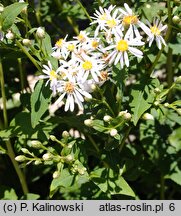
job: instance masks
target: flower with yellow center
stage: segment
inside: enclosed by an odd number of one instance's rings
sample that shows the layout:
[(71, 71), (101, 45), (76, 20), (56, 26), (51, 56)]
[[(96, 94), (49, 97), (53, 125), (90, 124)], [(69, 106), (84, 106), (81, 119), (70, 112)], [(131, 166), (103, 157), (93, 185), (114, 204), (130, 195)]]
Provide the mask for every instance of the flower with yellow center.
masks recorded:
[(53, 92), (54, 96), (56, 94), (58, 79), (57, 81), (58, 77), (58, 68), (56, 71), (54, 70), (53, 69), (50, 61), (48, 61), (48, 65), (43, 65), (43, 67), (42, 71), (44, 74), (45, 75), (40, 75), (39, 78), (42, 79), (48, 79), (46, 83), (46, 86), (50, 81), (50, 87)]
[(124, 16), (123, 19), (123, 23), (124, 25), (137, 24), (138, 23), (138, 19), (136, 15), (126, 15), (128, 16)]
[(92, 63), (89, 61), (84, 61), (82, 64), (82, 68), (85, 70), (91, 70), (92, 68)]
[(94, 49), (96, 49), (98, 47), (99, 43), (98, 41), (94, 40), (93, 40), (91, 44)]
[(163, 32), (167, 27), (167, 25), (163, 25), (158, 19), (156, 19), (153, 21), (153, 25), (152, 25), (147, 21), (149, 28), (147, 27), (145, 32), (148, 36), (147, 40), (149, 43), (149, 47), (151, 46), (154, 40), (155, 40), (158, 48), (161, 49), (162, 45), (162, 44), (166, 46), (165, 40), (163, 38), (161, 34), (162, 34), (162, 30)]
[(128, 50), (128, 42), (125, 40), (119, 40), (117, 43), (116, 48), (118, 51), (123, 52)]
[(111, 45), (106, 48), (105, 47), (105, 51), (112, 50), (112, 51), (107, 57), (108, 62), (109, 60), (109, 64), (112, 64), (114, 61), (114, 65), (117, 65), (119, 61), (122, 69), (125, 64), (128, 68), (129, 64), (128, 51), (132, 54), (139, 58), (142, 58), (143, 53), (138, 49), (133, 46), (140, 46), (144, 45), (144, 42), (140, 41), (140, 38), (134, 38), (134, 39), (129, 37), (129, 33), (128, 31), (123, 39), (122, 36), (118, 35), (117, 34), (116, 40), (114, 45)]
[(51, 82), (53, 79), (57, 79), (58, 76), (57, 75), (55, 71), (53, 70), (51, 70), (50, 73), (50, 78)]
[(65, 106), (64, 110), (66, 111), (71, 110), (69, 111), (73, 112), (75, 107), (75, 103), (78, 105), (79, 109), (83, 110), (83, 106), (82, 102), (84, 101), (84, 96), (88, 98), (91, 98), (91, 95), (87, 92), (84, 89), (80, 84), (76, 82), (76, 80), (71, 77), (69, 77), (68, 80), (62, 80), (60, 81), (57, 89), (60, 94), (60, 96), (56, 102), (55, 103), (57, 106), (65, 97)]
[(58, 40), (55, 45), (59, 48), (61, 48), (63, 44), (64, 40), (63, 38), (62, 38)]
[(107, 20), (106, 23), (109, 28), (114, 28), (117, 24), (116, 20), (112, 18), (112, 19)]
[(75, 45), (70, 43), (69, 45), (68, 43), (67, 49), (70, 51), (74, 51), (75, 47)]
[(152, 33), (156, 36), (160, 35), (161, 31), (157, 28), (158, 27), (154, 25), (154, 27), (153, 25), (150, 29)]
[(74, 89), (74, 84), (73, 83), (68, 81), (68, 82), (65, 83), (65, 87), (64, 88), (65, 92), (69, 93), (69, 94), (73, 93)]

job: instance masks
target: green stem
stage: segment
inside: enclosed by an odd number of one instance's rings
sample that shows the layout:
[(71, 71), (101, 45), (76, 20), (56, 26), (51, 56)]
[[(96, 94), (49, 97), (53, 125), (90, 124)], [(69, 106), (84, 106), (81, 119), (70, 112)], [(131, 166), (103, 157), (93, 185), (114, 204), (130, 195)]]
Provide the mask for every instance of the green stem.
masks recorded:
[(165, 199), (165, 180), (163, 174), (161, 174), (160, 181), (160, 199), (163, 200)]
[[(26, 182), (25, 177), (23, 173), (19, 167), (19, 166), (16, 160), (15, 159), (15, 154), (11, 143), (10, 140), (8, 140), (4, 143), (6, 143), (7, 153), (10, 159), (17, 174), (24, 194), (27, 194), (28, 192), (28, 188)], [(4, 84), (4, 77), (2, 63), (0, 58), (0, 75), (1, 91), (3, 102), (3, 109), (4, 125), (6, 129), (8, 126), (7, 108), (6, 107), (6, 98)]]
[(125, 134), (121, 142), (119, 149), (119, 154), (121, 152), (125, 144), (125, 142), (129, 134), (132, 127), (130, 125), (127, 129)]
[(67, 16), (67, 20), (72, 27), (76, 35), (79, 35), (79, 30), (77, 25), (74, 20), (71, 20), (73, 19), (69, 16)]
[(88, 138), (96, 150), (98, 152), (96, 153), (100, 153), (100, 151), (97, 145), (93, 139), (90, 135), (87, 135)]
[(24, 72), (22, 66), (22, 62), (21, 58), (18, 58), (18, 62), (19, 68), (20, 76), (21, 90), (23, 91), (25, 88), (25, 81)]
[(80, 0), (76, 0), (76, 1), (80, 6), (90, 21), (92, 22), (92, 20), (89, 14), (86, 9), (82, 4)]
[(25, 54), (31, 61), (36, 67), (40, 72), (41, 70), (41, 69), (39, 65), (38, 65), (36, 61), (29, 53), (24, 47), (17, 39), (16, 42), (17, 45)]

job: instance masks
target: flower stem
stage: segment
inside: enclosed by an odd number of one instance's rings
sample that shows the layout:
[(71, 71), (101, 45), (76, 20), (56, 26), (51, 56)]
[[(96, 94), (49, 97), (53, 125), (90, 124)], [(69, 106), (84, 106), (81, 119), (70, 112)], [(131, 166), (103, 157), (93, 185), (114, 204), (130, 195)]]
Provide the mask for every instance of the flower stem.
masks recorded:
[(127, 129), (125, 134), (121, 142), (119, 149), (119, 154), (121, 152), (125, 144), (125, 142), (129, 134), (132, 127), (130, 125)]
[(21, 58), (18, 58), (18, 62), (20, 75), (21, 91), (23, 91), (25, 87), (25, 81), (24, 74), (22, 66), (22, 62)]
[(36, 67), (40, 72), (41, 70), (41, 69), (39, 65), (38, 65), (36, 61), (29, 53), (24, 47), (17, 39), (16, 42), (17, 45), (25, 54), (31, 61)]
[(89, 14), (86, 9), (82, 4), (80, 0), (76, 0), (76, 1), (80, 6), (90, 21), (92, 22), (92, 20)]
[(161, 174), (160, 179), (160, 199), (163, 200), (165, 199), (165, 180), (163, 174)]
[[(15, 159), (15, 154), (11, 143), (10, 140), (8, 140), (4, 143), (6, 143), (7, 153), (10, 158), (11, 161), (18, 176), (24, 194), (27, 194), (28, 192), (28, 188), (26, 182), (25, 177), (23, 173), (19, 167), (19, 166)], [(8, 126), (7, 108), (6, 107), (6, 97), (4, 85), (4, 77), (2, 63), (0, 58), (0, 77), (1, 91), (3, 103), (3, 110), (4, 124), (4, 128), (7, 128)]]

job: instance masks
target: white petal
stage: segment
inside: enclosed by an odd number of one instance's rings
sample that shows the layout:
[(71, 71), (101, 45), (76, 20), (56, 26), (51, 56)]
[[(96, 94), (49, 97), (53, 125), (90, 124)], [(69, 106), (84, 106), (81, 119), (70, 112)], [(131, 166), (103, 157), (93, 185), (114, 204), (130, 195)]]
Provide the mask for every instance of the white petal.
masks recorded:
[(79, 93), (78, 89), (75, 89), (75, 94), (76, 94), (78, 99), (83, 102), (84, 100), (84, 99), (80, 93)]
[(117, 64), (119, 61), (122, 54), (123, 53), (119, 52), (116, 57), (114, 64), (114, 65), (118, 65)]
[(127, 3), (124, 3), (124, 6), (126, 10), (129, 14), (130, 15), (132, 15), (133, 14), (131, 9), (130, 8)]
[(138, 49), (133, 47), (129, 47), (129, 51), (134, 55), (140, 58), (142, 58), (143, 53), (141, 52), (143, 51), (138, 50)]
[(65, 91), (56, 101), (55, 103), (56, 105), (60, 103), (64, 97), (66, 93)]
[(127, 67), (129, 67), (129, 61), (127, 52), (124, 52), (124, 60)]

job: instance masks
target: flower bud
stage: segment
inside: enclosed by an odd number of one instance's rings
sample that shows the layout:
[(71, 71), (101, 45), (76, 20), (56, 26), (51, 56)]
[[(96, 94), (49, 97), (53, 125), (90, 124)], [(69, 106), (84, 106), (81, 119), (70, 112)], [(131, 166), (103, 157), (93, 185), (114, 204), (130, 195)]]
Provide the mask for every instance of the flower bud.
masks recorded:
[(130, 120), (131, 118), (131, 114), (129, 113), (125, 113), (123, 116), (125, 120)]
[(53, 174), (53, 179), (55, 179), (59, 177), (60, 176), (60, 172), (59, 171), (55, 171)]
[(42, 143), (40, 141), (36, 140), (32, 140), (30, 143), (31, 147), (35, 148), (36, 149), (40, 149), (42, 147)]
[(115, 130), (114, 128), (109, 131), (111, 132), (109, 132), (112, 137), (116, 136), (118, 132), (116, 128)]
[(145, 120), (154, 120), (153, 114), (152, 116), (150, 113), (146, 113), (141, 117)]
[(84, 119), (84, 124), (87, 126), (91, 127), (93, 122), (91, 119), (86, 119), (85, 121)]
[(169, 107), (170, 104), (168, 103), (164, 103), (164, 107)]
[(92, 91), (96, 90), (97, 87), (96, 84), (91, 84), (91, 90), (94, 90)]
[(180, 22), (180, 18), (179, 17), (175, 15), (174, 17), (173, 15), (172, 21), (174, 24), (178, 24)]
[(57, 139), (54, 135), (50, 135), (49, 139), (53, 140), (51, 141), (56, 141)]
[(4, 7), (1, 3), (0, 5), (0, 12), (1, 14), (4, 10)]
[(84, 167), (82, 168), (78, 168), (77, 170), (80, 175), (84, 175), (86, 170), (88, 170)]
[(9, 30), (7, 34), (5, 35), (7, 39), (12, 40), (14, 39), (14, 33), (13, 33)]
[(43, 39), (45, 36), (45, 31), (42, 27), (38, 27), (36, 33), (36, 34), (39, 39)]
[(158, 94), (162, 91), (158, 88), (155, 88), (154, 91), (157, 95)]
[(25, 154), (31, 154), (28, 149), (24, 148), (21, 148), (21, 151)]
[(72, 162), (74, 159), (72, 155), (70, 154), (68, 155), (64, 158), (66, 162)]
[(106, 114), (103, 118), (104, 121), (107, 122), (111, 122), (109, 121), (113, 118), (111, 116), (107, 115)]
[(42, 157), (44, 161), (49, 161), (53, 159), (53, 155), (50, 153), (45, 153)]
[(159, 104), (159, 101), (155, 101), (154, 104), (155, 106), (159, 106), (160, 102)]
[(31, 40), (27, 39), (23, 39), (23, 42), (22, 40), (23, 45), (27, 46), (27, 47), (31, 46)]
[(178, 84), (181, 84), (181, 76), (177, 77), (175, 82)]
[(41, 159), (38, 159), (33, 162), (35, 163), (33, 164), (38, 165), (42, 163)]
[(20, 156), (15, 157), (15, 160), (19, 162), (23, 162), (28, 159), (23, 155), (18, 155)]
[[(27, 13), (27, 6), (23, 8), (21, 12), (25, 14)], [(19, 0), (19, 3), (24, 3), (26, 1), (22, 0)]]
[(68, 131), (63, 131), (62, 134), (63, 139), (64, 138), (68, 138), (70, 135)]

